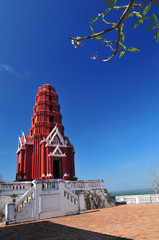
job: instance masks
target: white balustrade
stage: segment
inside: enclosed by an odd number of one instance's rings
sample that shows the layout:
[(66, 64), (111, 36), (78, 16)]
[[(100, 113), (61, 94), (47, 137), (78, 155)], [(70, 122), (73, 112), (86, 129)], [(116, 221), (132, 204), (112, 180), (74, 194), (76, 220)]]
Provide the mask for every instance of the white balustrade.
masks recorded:
[(34, 186), (32, 187), (24, 194), (15, 202), (15, 211), (17, 212), (21, 210), (21, 208), (25, 207), (27, 203), (28, 203), (32, 200), (30, 199), (34, 199), (34, 195), (33, 190), (34, 192)]
[(93, 181), (89, 180), (90, 181), (84, 180), (86, 181), (77, 181), (71, 182), (73, 181), (67, 181), (65, 182), (65, 186), (69, 189), (74, 190), (72, 191), (85, 190), (91, 190), (98, 189), (102, 189), (106, 188), (104, 186), (104, 181), (102, 180), (91, 180)]
[(116, 196), (116, 198), (115, 198), (117, 203), (126, 202), (128, 204), (146, 204), (155, 203), (159, 203), (159, 194), (145, 194), (143, 195), (136, 195), (120, 196)]
[(58, 189), (58, 183), (54, 182), (45, 182), (43, 183), (42, 184), (42, 190), (54, 189)]
[(68, 198), (66, 199), (69, 200), (75, 204), (79, 203), (78, 202), (78, 196), (70, 191), (68, 189), (64, 188), (64, 197)]
[(2, 196), (2, 194), (5, 195), (10, 195), (14, 194), (18, 195), (22, 194), (26, 191), (32, 186), (32, 182), (13, 182), (9, 183), (1, 183), (0, 186), (0, 192)]

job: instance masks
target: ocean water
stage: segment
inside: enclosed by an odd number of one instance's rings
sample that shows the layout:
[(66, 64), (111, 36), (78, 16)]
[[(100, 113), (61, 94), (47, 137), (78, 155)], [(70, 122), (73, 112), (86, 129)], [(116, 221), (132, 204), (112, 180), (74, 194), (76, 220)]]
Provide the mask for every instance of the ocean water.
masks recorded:
[(153, 189), (143, 189), (141, 190), (132, 190), (128, 191), (130, 190), (124, 191), (119, 191), (113, 192), (109, 192), (111, 196), (112, 197), (119, 196), (132, 195), (136, 195), (151, 194), (155, 194), (155, 190)]

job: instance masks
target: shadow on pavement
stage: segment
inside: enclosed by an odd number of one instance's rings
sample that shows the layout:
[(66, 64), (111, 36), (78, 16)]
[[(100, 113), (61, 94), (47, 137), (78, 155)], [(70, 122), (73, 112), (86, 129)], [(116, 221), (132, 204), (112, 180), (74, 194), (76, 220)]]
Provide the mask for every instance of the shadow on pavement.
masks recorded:
[(87, 210), (85, 214), (97, 212), (100, 212), (100, 210)]
[(125, 238), (108, 235), (94, 232), (80, 229), (76, 228), (66, 226), (54, 223), (47, 221), (43, 221), (39, 222), (35, 222), (16, 225), (12, 225), (0, 228), (0, 239), (3, 240), (39, 240), (37, 239), (44, 240), (67, 240), (65, 239), (74, 240), (85, 240), (83, 239), (90, 240), (133, 240), (131, 239)]

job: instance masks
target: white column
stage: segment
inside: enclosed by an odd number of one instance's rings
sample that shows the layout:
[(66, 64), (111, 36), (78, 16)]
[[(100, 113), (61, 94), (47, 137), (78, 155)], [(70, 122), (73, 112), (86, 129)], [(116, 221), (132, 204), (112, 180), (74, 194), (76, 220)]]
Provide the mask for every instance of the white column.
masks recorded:
[(14, 211), (15, 207), (15, 204), (13, 203), (6, 203), (5, 206), (5, 224), (7, 225), (8, 224), (15, 223), (15, 209)]
[(33, 205), (34, 211), (33, 209), (34, 216), (34, 220), (36, 220), (40, 219), (39, 216), (40, 212), (40, 208), (39, 203), (40, 199), (39, 197), (41, 193), (42, 185), (41, 181), (39, 180), (40, 181), (36, 180), (35, 180), (33, 181), (34, 187), (34, 192), (35, 190), (34, 195), (34, 201), (33, 199), (34, 203)]
[(62, 215), (64, 216), (66, 214), (64, 198), (65, 198), (64, 195), (64, 191), (65, 183), (62, 179), (62, 182), (61, 180), (57, 180), (59, 181), (58, 184), (59, 191), (60, 195), (60, 210)]
[(85, 213), (86, 210), (85, 205), (84, 195), (82, 192), (79, 196), (79, 213)]

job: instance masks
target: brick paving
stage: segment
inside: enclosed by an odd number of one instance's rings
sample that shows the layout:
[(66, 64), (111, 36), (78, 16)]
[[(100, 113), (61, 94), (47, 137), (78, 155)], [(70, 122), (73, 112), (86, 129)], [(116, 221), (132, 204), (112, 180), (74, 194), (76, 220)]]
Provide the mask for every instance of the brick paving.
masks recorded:
[(26, 240), (30, 239), (57, 240), (63, 240), (67, 239), (72, 240), (81, 240), (85, 239), (100, 240), (104, 239), (107, 240), (132, 239), (139, 240), (143, 240), (147, 239), (152, 240), (159, 240), (159, 204), (145, 204), (141, 205), (124, 205), (116, 207), (89, 211), (85, 214), (74, 215), (49, 219), (42, 220), (29, 223), (17, 224), (6, 226), (6, 227), (1, 224), (0, 231), (0, 240), (12, 240), (21, 239)]

